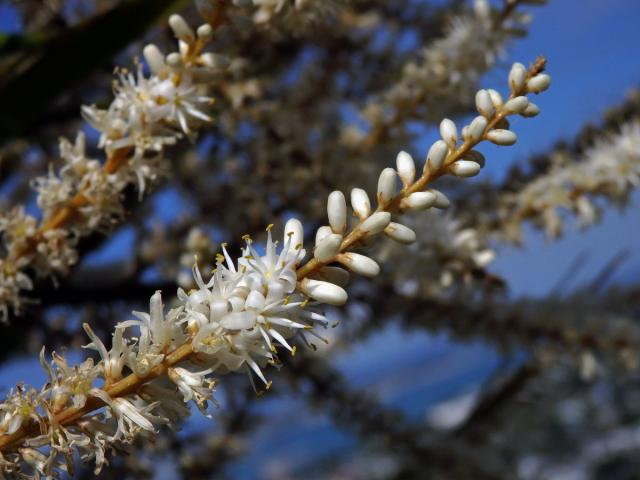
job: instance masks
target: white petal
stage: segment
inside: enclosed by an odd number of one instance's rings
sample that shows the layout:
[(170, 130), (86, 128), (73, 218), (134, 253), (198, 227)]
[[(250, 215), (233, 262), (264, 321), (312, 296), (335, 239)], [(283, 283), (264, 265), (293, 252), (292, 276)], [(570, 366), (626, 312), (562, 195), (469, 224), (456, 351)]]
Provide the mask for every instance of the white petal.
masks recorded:
[(260, 311), (264, 309), (266, 301), (264, 296), (260, 291), (252, 290), (247, 297), (245, 304), (245, 308), (248, 310), (255, 310)]
[(243, 330), (251, 328), (256, 325), (256, 316), (255, 312), (242, 311), (238, 312), (232, 312), (224, 316), (219, 324), (224, 328), (230, 330)]

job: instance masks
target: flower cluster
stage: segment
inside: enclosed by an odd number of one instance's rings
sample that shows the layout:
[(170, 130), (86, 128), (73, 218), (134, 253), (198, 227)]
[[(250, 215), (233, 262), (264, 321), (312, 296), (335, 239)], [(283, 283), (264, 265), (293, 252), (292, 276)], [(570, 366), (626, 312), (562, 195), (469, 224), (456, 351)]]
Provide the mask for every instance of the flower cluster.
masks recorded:
[(134, 185), (142, 197), (150, 184), (167, 175), (165, 148), (185, 136), (190, 136), (203, 125), (211, 121), (209, 110), (213, 99), (207, 95), (208, 86), (219, 72), (226, 67), (227, 62), (222, 56), (202, 51), (213, 35), (213, 28), (207, 24), (201, 25), (195, 33), (180, 15), (172, 15), (168, 21), (178, 41), (178, 51), (163, 55), (156, 45), (147, 45), (143, 52), (150, 74), (145, 76), (143, 65), (138, 63), (135, 73), (120, 69), (114, 87), (115, 98), (105, 110), (91, 105), (83, 107), (83, 117), (100, 132), (99, 147), (106, 152), (105, 163), (87, 156), (85, 136), (81, 131), (73, 144), (64, 138), (60, 142), (61, 168), (33, 181), (42, 215), (41, 223), (20, 208), (4, 213), (0, 218), (0, 229), (5, 257), (0, 260), (0, 320), (6, 321), (9, 307), (19, 313), (22, 301), (21, 290), (30, 290), (32, 283), (26, 271), (33, 271), (37, 276), (65, 275), (78, 258), (76, 247), (78, 240), (96, 230), (106, 230), (124, 215), (123, 198), (125, 189)]
[(250, 236), (244, 236), (245, 246), (235, 262), (224, 244), (210, 278), (205, 281), (197, 267), (193, 272), (197, 287), (188, 292), (178, 289), (179, 306), (165, 313), (160, 292), (151, 296), (149, 313), (134, 312), (136, 319), (117, 323), (109, 351), (86, 323), (85, 328), (92, 341), (87, 347), (97, 351), (101, 360), (95, 364), (90, 358), (74, 368), (54, 352), (52, 361), (47, 363), (42, 352), (41, 361), (50, 381), (40, 390), (19, 386), (0, 406), (0, 458), (6, 471), (53, 477), (73, 467), (73, 451), (78, 451), (81, 459), (95, 459), (96, 473), (104, 466), (106, 452), (117, 444), (131, 442), (138, 433), (152, 433), (162, 424), (173, 425), (190, 412), (183, 403), (192, 401), (205, 413), (215, 384), (212, 375), (243, 371), (253, 382), (256, 376), (267, 389), (272, 385), (263, 372), (267, 365), (279, 365), (278, 349), (296, 354), (295, 340), (312, 347), (311, 336), (322, 340), (317, 328), (329, 326), (321, 305), (343, 305), (347, 299), (346, 285), (351, 272), (368, 277), (376, 276), (381, 270), (376, 260), (355, 251), (382, 234), (404, 245), (416, 242), (416, 232), (391, 218), (393, 214), (447, 207), (450, 203), (442, 192), (428, 187), (432, 181), (446, 174), (462, 177), (477, 175), (485, 159), (473, 148), (484, 139), (500, 145), (512, 145), (517, 138), (508, 128), (507, 116), (517, 114), (528, 116), (538, 111), (525, 94), (543, 90), (550, 82), (541, 59), (528, 69), (516, 63), (509, 74), (510, 96), (505, 102), (496, 91), (481, 90), (477, 95), (479, 116), (461, 130), (461, 142), (454, 122), (445, 118), (439, 127), (442, 138), (432, 145), (419, 177), (414, 159), (404, 151), (397, 156), (395, 169), (386, 167), (379, 176), (375, 210), (365, 189), (353, 188), (350, 198), (354, 222), (350, 222), (346, 198), (340, 190), (330, 193), (327, 203), (328, 224), (317, 229), (313, 253), (307, 261), (302, 222), (291, 218), (284, 227), (282, 244), (272, 239), (272, 224), (267, 229), (267, 240), (263, 248), (256, 248)]
[(410, 255), (404, 250), (391, 243), (385, 243), (377, 256), (388, 263), (388, 276), (392, 277), (397, 291), (409, 296), (440, 296), (461, 282), (467, 285), (477, 273), (485, 269), (495, 259), (495, 252), (488, 247), (483, 236), (473, 228), (464, 228), (453, 215), (438, 215), (434, 213), (418, 217), (408, 218), (406, 224), (417, 232), (417, 241), (409, 247)]
[(599, 217), (599, 209), (594, 199), (601, 196), (619, 204), (625, 204), (631, 190), (640, 186), (640, 122), (633, 120), (621, 126), (619, 132), (606, 134), (597, 139), (592, 147), (585, 151), (580, 161), (576, 161), (567, 154), (560, 151), (552, 157), (552, 163), (547, 173), (527, 184), (518, 192), (505, 197), (501, 209), (503, 229), (508, 239), (521, 242), (521, 224), (526, 220), (533, 220), (535, 224), (543, 228), (549, 237), (557, 237), (562, 233), (564, 221), (561, 213), (562, 209), (575, 214), (582, 226), (592, 225)]
[(442, 117), (452, 106), (442, 99), (455, 99), (457, 103), (453, 109), (472, 101), (477, 83), (482, 74), (494, 66), (504, 51), (506, 44), (515, 36), (525, 32), (524, 28), (531, 18), (517, 7), (522, 4), (541, 4), (542, 0), (518, 0), (507, 2), (503, 10), (494, 9), (487, 0), (474, 0), (473, 11), (465, 11), (451, 20), (448, 32), (441, 38), (424, 48), (420, 53), (420, 58), (406, 64), (403, 69), (401, 79), (385, 93), (379, 104), (373, 103), (369, 104), (365, 112), (365, 117), (369, 118), (374, 126), (388, 122), (397, 124), (400, 118), (415, 117), (436, 120)]
[[(130, 443), (138, 433), (154, 432), (158, 425), (175, 423), (190, 413), (183, 403), (192, 401), (205, 413), (215, 383), (211, 375), (245, 370), (252, 380), (255, 375), (269, 388), (263, 369), (268, 364), (277, 364), (277, 345), (295, 354), (295, 348), (290, 342), (295, 336), (309, 345), (308, 335), (317, 336), (314, 325), (326, 325), (326, 318), (314, 307), (319, 303), (297, 290), (296, 267), (305, 254), (301, 246), (303, 232), (301, 223), (293, 218), (286, 224), (282, 249), (272, 238), (270, 228), (263, 255), (257, 251), (248, 237), (241, 256), (234, 262), (223, 245), (213, 276), (205, 283), (198, 269), (194, 268), (194, 277), (198, 287), (188, 293), (179, 289), (180, 306), (165, 313), (160, 292), (151, 296), (149, 313), (133, 312), (136, 318), (117, 324), (109, 351), (86, 323), (84, 328), (92, 341), (87, 347), (97, 351), (101, 360), (95, 364), (91, 358), (72, 368), (65, 359), (54, 352), (50, 363), (42, 350), (41, 363), (49, 378), (47, 385), (40, 390), (19, 386), (0, 405), (0, 438), (6, 439), (41, 424), (41, 435), (29, 439), (18, 452), (4, 457), (2, 466), (10, 472), (18, 469), (18, 458), (31, 467), (33, 475), (49, 476), (73, 468), (72, 451), (77, 450), (83, 460), (95, 459), (97, 474), (106, 462), (105, 453), (116, 442)], [(317, 280), (311, 293), (318, 299), (331, 299), (332, 284)], [(100, 412), (75, 423), (67, 422), (78, 409), (102, 407)], [(46, 445), (50, 450), (46, 453), (37, 449)]]
[[(297, 0), (293, 1), (283, 0), (236, 0), (237, 5), (248, 4), (255, 8), (253, 19), (255, 23), (260, 24), (270, 22), (276, 16), (284, 16), (286, 21), (293, 27), (301, 21), (306, 24), (320, 20), (333, 12), (337, 5), (342, 0)], [(299, 30), (300, 25), (296, 26)]]

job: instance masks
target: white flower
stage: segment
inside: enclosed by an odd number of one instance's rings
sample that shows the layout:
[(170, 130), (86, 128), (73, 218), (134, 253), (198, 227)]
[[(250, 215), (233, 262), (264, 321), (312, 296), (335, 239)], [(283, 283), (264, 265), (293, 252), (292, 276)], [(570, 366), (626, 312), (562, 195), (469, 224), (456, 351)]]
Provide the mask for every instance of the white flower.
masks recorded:
[(206, 364), (214, 371), (219, 369), (235, 371), (244, 368), (251, 369), (266, 385), (270, 385), (261, 370), (267, 362), (275, 362), (276, 343), (294, 354), (296, 348), (290, 343), (290, 339), (297, 336), (306, 342), (305, 334), (318, 335), (312, 330), (315, 324), (326, 325), (326, 318), (314, 309), (308, 298), (297, 291), (296, 265), (306, 254), (299, 244), (292, 245), (299, 240), (291, 221), (282, 248), (279, 252), (277, 242), (273, 241), (270, 227), (263, 255), (254, 247), (251, 238), (245, 237), (246, 245), (236, 266), (223, 245), (223, 254), (219, 255), (214, 274), (208, 283), (204, 283), (198, 270), (193, 270), (199, 289), (188, 295), (182, 291), (181, 297), (185, 304), (185, 315), (190, 325), (198, 328), (193, 340), (193, 347), (207, 356)]
[(102, 366), (105, 378), (108, 384), (122, 378), (122, 372), (128, 358), (129, 348), (127, 341), (123, 336), (124, 328), (116, 326), (115, 331), (113, 335), (112, 346), (111, 350), (107, 351), (106, 347), (93, 331), (87, 323), (83, 323), (83, 327), (92, 342), (82, 348), (94, 349), (99, 352), (102, 362)]
[(147, 404), (141, 401), (137, 404), (125, 397), (119, 397), (112, 399), (105, 391), (98, 389), (93, 389), (91, 394), (100, 399), (108, 406), (107, 411), (107, 416), (112, 415), (117, 419), (117, 430), (112, 436), (110, 440), (121, 440), (125, 442), (129, 442), (137, 435), (140, 430), (155, 432), (154, 423), (162, 422), (164, 420), (155, 416), (150, 413), (157, 404)]
[(65, 358), (53, 352), (51, 366), (46, 361), (43, 348), (40, 353), (40, 364), (47, 373), (51, 391), (51, 403), (54, 411), (58, 411), (67, 406), (68, 400), (71, 397), (71, 403), (73, 407), (78, 408), (84, 406), (91, 390), (94, 388), (94, 383), (100, 372), (100, 367), (94, 364), (93, 359), (89, 358), (78, 365), (70, 366)]
[(183, 396), (185, 402), (194, 401), (200, 410), (204, 413), (206, 412), (208, 401), (212, 400), (212, 392), (215, 385), (215, 381), (207, 378), (206, 375), (212, 372), (210, 368), (199, 372), (193, 372), (181, 367), (173, 367), (168, 370), (168, 376), (176, 385)]
[(118, 327), (125, 329), (135, 326), (140, 332), (135, 349), (129, 349), (127, 364), (137, 376), (146, 376), (152, 368), (161, 362), (168, 351), (183, 343), (187, 339), (179, 323), (182, 313), (182, 308), (170, 310), (165, 317), (162, 301), (161, 294), (158, 290), (151, 298), (149, 312), (132, 312), (140, 320), (131, 320), (119, 323)]
[(22, 385), (18, 385), (15, 390), (11, 390), (5, 399), (0, 405), (0, 435), (3, 434), (9, 435), (17, 431), (23, 424), (28, 424), (30, 421), (41, 422), (41, 416), (38, 412), (42, 397), (40, 393), (32, 388), (26, 388)]

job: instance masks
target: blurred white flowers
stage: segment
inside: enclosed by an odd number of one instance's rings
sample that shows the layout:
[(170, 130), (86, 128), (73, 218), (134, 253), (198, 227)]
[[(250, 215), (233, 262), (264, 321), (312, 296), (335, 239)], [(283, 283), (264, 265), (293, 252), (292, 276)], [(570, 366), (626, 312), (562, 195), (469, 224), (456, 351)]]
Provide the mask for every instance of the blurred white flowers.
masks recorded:
[(51, 168), (48, 175), (37, 178), (32, 182), (42, 214), (41, 222), (18, 208), (0, 215), (0, 228), (5, 256), (0, 262), (3, 266), (0, 276), (0, 321), (6, 321), (10, 309), (19, 314), (23, 302), (21, 291), (33, 287), (27, 269), (40, 277), (66, 275), (79, 258), (76, 249), (78, 240), (96, 230), (109, 230), (124, 214), (124, 192), (130, 186), (136, 187), (141, 198), (152, 184), (169, 174), (164, 150), (184, 136), (191, 136), (198, 128), (211, 121), (210, 106), (214, 101), (208, 94), (212, 79), (228, 64), (222, 56), (202, 52), (212, 35), (212, 28), (206, 24), (199, 27), (195, 34), (180, 15), (172, 15), (168, 21), (178, 41), (178, 51), (164, 56), (156, 46), (148, 45), (143, 51), (151, 75), (145, 75), (143, 64), (137, 64), (135, 73), (119, 68), (114, 86), (114, 99), (105, 110), (92, 105), (81, 108), (84, 118), (100, 133), (99, 148), (104, 149), (106, 157), (105, 163), (87, 156), (85, 134), (79, 131), (74, 143), (60, 138), (61, 169), (57, 173)]

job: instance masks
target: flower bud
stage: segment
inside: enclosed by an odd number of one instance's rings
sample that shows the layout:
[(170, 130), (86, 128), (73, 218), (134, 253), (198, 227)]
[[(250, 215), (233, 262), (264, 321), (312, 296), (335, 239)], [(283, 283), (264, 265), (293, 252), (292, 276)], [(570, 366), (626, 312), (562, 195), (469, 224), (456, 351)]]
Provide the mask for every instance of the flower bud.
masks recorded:
[(213, 29), (210, 25), (205, 23), (205, 24), (200, 25), (197, 29), (197, 34), (198, 38), (204, 41), (207, 41), (211, 39), (213, 35)]
[(467, 160), (459, 160), (449, 167), (449, 170), (453, 175), (461, 177), (471, 177), (477, 175), (481, 169), (479, 165), (475, 162)]
[(381, 212), (383, 211), (375, 213), (362, 222), (360, 226), (360, 230), (370, 235), (374, 235), (384, 230), (388, 225), (390, 223), (391, 215), (389, 212)]
[(527, 107), (521, 114), (521, 116), (528, 118), (534, 117), (538, 115), (540, 113), (540, 109), (537, 105), (530, 101)]
[(503, 111), (507, 114), (519, 114), (523, 112), (526, 108), (529, 102), (526, 96), (518, 96), (509, 100), (504, 104)]
[(492, 101), (491, 96), (487, 90), (483, 89), (477, 92), (475, 99), (476, 103), (476, 107), (479, 113), (485, 117), (488, 118), (492, 117), (495, 112), (495, 107)]
[(428, 152), (427, 156), (427, 160), (425, 164), (425, 169), (428, 168), (431, 172), (435, 172), (441, 168), (447, 155), (449, 148), (446, 142), (442, 140), (438, 140), (431, 146)]
[(549, 87), (551, 79), (549, 75), (545, 74), (539, 74), (527, 80), (527, 88), (529, 92), (535, 93), (539, 93), (545, 91)]
[(434, 189), (431, 189), (427, 191), (429, 191), (435, 194), (436, 198), (435, 202), (434, 207), (440, 209), (445, 209), (449, 207), (450, 206), (450, 202), (446, 195), (439, 191)]
[(342, 288), (332, 283), (306, 278), (300, 282), (300, 288), (303, 293), (316, 300), (322, 303), (339, 306), (344, 304), (347, 299), (347, 292)]
[(398, 242), (404, 244), (410, 244), (414, 243), (416, 239), (416, 235), (414, 231), (408, 227), (398, 223), (390, 222), (390, 224), (386, 227), (384, 231), (385, 235)]
[(317, 233), (316, 231), (315, 245), (317, 245), (325, 238), (333, 233), (330, 227), (328, 226), (323, 226), (318, 228)]
[(172, 14), (169, 18), (168, 22), (176, 37), (179, 39), (189, 43), (193, 42), (195, 40), (195, 36), (193, 31), (191, 28), (181, 15), (177, 14)]
[(452, 120), (448, 119), (443, 119), (440, 124), (440, 134), (443, 140), (448, 144), (451, 149), (455, 149), (458, 139), (458, 134), (457, 129), (455, 124)]
[(166, 62), (168, 66), (175, 70), (181, 69), (182, 65), (182, 59), (179, 53), (175, 52), (172, 52), (166, 56)]
[(378, 183), (377, 198), (379, 204), (384, 205), (390, 201), (394, 197), (396, 190), (396, 177), (397, 175), (395, 170), (389, 167), (382, 170), (380, 175)]
[(488, 92), (492, 102), (492, 103), (496, 109), (504, 104), (502, 97), (499, 92), (493, 89), (487, 89)]
[(432, 192), (427, 191), (423, 192), (415, 192), (409, 195), (407, 198), (403, 199), (400, 206), (405, 209), (414, 210), (424, 210), (430, 208), (434, 205), (436, 200), (436, 195)]
[(401, 179), (403, 184), (405, 187), (412, 184), (415, 179), (416, 170), (414, 161), (410, 154), (402, 150), (397, 156), (396, 162), (397, 164), (397, 170), (398, 174)]
[(337, 259), (337, 260), (355, 273), (368, 277), (373, 277), (379, 274), (380, 268), (378, 264), (372, 259), (363, 255), (351, 252), (340, 254)]
[(317, 273), (318, 278), (343, 287), (348, 284), (350, 276), (348, 271), (342, 268), (333, 266), (323, 266)]
[(477, 116), (471, 123), (468, 127), (468, 137), (471, 142), (476, 143), (481, 139), (483, 135), (488, 123), (486, 118), (482, 116)]
[(328, 196), (327, 209), (329, 223), (333, 232), (341, 234), (345, 232), (347, 223), (347, 207), (344, 194), (340, 191), (334, 191)]
[(371, 212), (371, 206), (369, 198), (367, 192), (360, 188), (354, 188), (351, 192), (351, 204), (354, 211), (357, 216), (361, 219), (363, 219), (369, 216)]
[(487, 135), (487, 139), (495, 144), (504, 146), (508, 146), (512, 145), (516, 143), (517, 137), (515, 133), (509, 130), (501, 129), (495, 129), (490, 131)]
[(488, 249), (486, 249), (479, 252), (473, 253), (473, 259), (476, 264), (481, 267), (485, 267), (495, 259), (495, 252)]
[(461, 133), (462, 141), (465, 142), (468, 140), (469, 140), (469, 127), (470, 126), (466, 125), (462, 127)]
[(149, 66), (150, 71), (154, 74), (160, 76), (164, 75), (167, 70), (167, 66), (165, 62), (164, 57), (158, 47), (152, 44), (150, 44), (143, 48), (143, 55), (145, 59)]
[(479, 167), (484, 167), (485, 163), (485, 158), (483, 154), (482, 154), (478, 151), (474, 150), (470, 150), (464, 154), (462, 158), (465, 160), (469, 160), (474, 162), (481, 166)]
[(314, 251), (314, 256), (318, 261), (323, 263), (328, 262), (333, 259), (340, 250), (340, 246), (342, 242), (342, 236), (338, 234), (333, 233), (328, 235), (324, 238), (315, 246)]
[(214, 53), (208, 52), (200, 55), (199, 59), (202, 64), (208, 67), (216, 69), (226, 69), (231, 63), (230, 59), (226, 56)]
[(510, 71), (508, 78), (508, 82), (510, 86), (512, 92), (519, 93), (522, 91), (525, 85), (527, 74), (527, 69), (523, 64), (519, 63), (514, 63)]
[(304, 239), (303, 227), (301, 222), (295, 218), (291, 218), (286, 222), (284, 230), (284, 242), (286, 243), (290, 237), (290, 245), (294, 248), (298, 247), (303, 245)]

